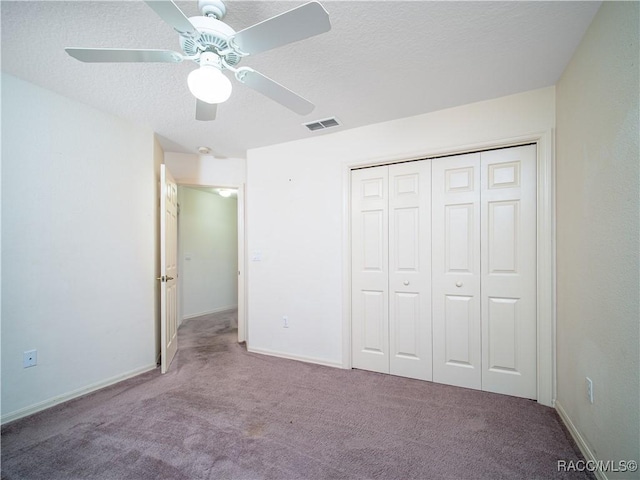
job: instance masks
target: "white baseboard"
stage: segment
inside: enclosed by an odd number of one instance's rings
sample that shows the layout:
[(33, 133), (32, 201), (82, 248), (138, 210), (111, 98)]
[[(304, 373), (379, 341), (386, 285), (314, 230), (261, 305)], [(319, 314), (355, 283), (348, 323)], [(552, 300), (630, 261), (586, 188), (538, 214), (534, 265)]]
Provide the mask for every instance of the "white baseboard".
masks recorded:
[[(597, 459), (576, 427), (558, 400), (555, 400), (555, 408), (564, 424), (569, 431), (574, 441), (575, 441), (586, 461), (589, 462), (597, 463)], [(605, 473), (598, 469), (593, 472), (596, 477), (600, 480), (609, 480)]]
[(101, 389), (119, 382), (128, 379), (155, 369), (158, 365), (155, 364), (142, 367), (81, 388), (75, 390), (40, 402), (20, 409), (2, 416), (0, 422), (3, 425), (7, 423), (52, 407), (59, 404)]
[(208, 311), (188, 315), (184, 315), (182, 318), (183, 321), (189, 319), (212, 314), (235, 310), (238, 308), (238, 304), (234, 305), (230, 305), (221, 307)]
[(334, 368), (343, 368), (342, 362), (334, 362), (322, 359), (311, 357), (296, 355), (280, 352), (275, 351), (267, 349), (247, 347), (247, 351), (264, 355), (272, 356), (285, 359), (294, 360), (298, 361), (326, 366)]

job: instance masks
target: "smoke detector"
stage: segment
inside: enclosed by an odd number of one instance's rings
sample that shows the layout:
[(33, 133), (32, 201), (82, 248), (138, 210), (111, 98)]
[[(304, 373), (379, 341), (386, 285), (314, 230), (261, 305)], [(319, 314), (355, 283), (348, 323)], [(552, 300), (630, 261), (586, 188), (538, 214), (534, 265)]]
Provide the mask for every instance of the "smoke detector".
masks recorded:
[(197, 150), (199, 154), (206, 155), (211, 153), (211, 149), (208, 147), (204, 146), (200, 146)]

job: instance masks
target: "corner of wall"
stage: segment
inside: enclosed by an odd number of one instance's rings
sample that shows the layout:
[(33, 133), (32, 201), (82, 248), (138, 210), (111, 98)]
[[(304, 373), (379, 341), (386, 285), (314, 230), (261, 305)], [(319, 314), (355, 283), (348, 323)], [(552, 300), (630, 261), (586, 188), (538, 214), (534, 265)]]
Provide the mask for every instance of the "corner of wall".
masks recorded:
[[(639, 110), (640, 73), (638, 69), (639, 47), (640, 4), (636, 2), (604, 2), (556, 86), (557, 226), (557, 410), (586, 456), (606, 462), (640, 461), (640, 253), (638, 249), (640, 234), (640, 183)], [(586, 376), (593, 381), (593, 402), (587, 398)], [(625, 478), (624, 472), (599, 472), (611, 478)]]

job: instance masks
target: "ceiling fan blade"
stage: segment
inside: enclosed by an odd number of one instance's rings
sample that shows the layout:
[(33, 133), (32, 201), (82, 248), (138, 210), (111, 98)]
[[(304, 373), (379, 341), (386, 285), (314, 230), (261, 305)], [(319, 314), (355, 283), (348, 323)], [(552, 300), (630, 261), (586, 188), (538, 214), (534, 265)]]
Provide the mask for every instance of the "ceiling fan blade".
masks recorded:
[(112, 49), (114, 48), (65, 48), (65, 51), (71, 56), (83, 62), (154, 62), (177, 63), (183, 61), (183, 56), (176, 52), (168, 50)]
[(202, 101), (198, 99), (196, 105), (196, 120), (205, 121), (210, 121), (215, 120), (216, 116), (217, 108), (217, 104), (210, 104), (206, 102)]
[(145, 0), (145, 3), (151, 8), (167, 23), (175, 29), (178, 33), (193, 37), (199, 35), (199, 33), (182, 11), (178, 7), (172, 0)]
[(305, 115), (311, 113), (315, 107), (312, 103), (283, 86), (260, 73), (247, 67), (239, 68), (237, 78), (247, 86), (259, 92), (280, 104), (301, 115)]
[(312, 1), (240, 31), (232, 37), (233, 43), (240, 51), (249, 54), (259, 53), (329, 31), (331, 27), (328, 14), (320, 3)]

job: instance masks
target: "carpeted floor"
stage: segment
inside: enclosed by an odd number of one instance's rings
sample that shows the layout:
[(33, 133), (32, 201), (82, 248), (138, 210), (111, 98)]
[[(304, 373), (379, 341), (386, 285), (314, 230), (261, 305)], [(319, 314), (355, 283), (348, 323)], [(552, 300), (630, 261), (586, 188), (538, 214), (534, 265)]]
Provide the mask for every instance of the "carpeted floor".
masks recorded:
[(2, 479), (368, 479), (512, 479), (589, 478), (586, 474), (557, 472), (557, 460), (579, 460), (554, 410), (527, 400), (356, 370), (347, 371), (248, 353), (238, 342), (232, 313), (187, 320), (179, 330), (179, 350), (169, 373), (163, 376), (156, 370), (2, 427)]

